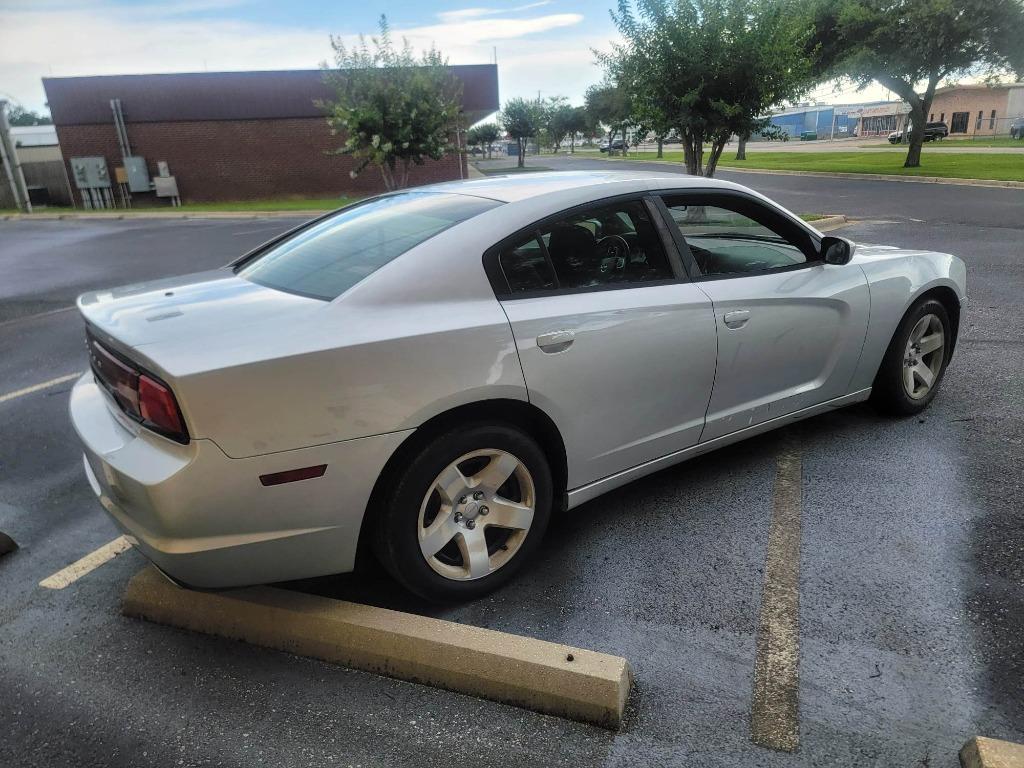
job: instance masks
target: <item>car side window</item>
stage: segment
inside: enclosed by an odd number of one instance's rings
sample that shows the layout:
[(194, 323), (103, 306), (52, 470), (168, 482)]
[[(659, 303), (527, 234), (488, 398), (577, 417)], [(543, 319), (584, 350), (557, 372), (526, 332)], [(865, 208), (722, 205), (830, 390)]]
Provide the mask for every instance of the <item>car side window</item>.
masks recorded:
[(787, 268), (808, 263), (806, 244), (803, 249), (795, 242), (791, 232), (782, 232), (783, 228), (760, 221), (736, 210), (716, 205), (694, 205), (692, 199), (678, 199), (666, 198), (665, 202), (671, 217), (685, 241), (701, 273), (707, 276), (739, 275)]
[(500, 252), (499, 262), (512, 294), (557, 289), (578, 289), (669, 280), (674, 276), (657, 231), (642, 201), (634, 200), (584, 209), (541, 227)]

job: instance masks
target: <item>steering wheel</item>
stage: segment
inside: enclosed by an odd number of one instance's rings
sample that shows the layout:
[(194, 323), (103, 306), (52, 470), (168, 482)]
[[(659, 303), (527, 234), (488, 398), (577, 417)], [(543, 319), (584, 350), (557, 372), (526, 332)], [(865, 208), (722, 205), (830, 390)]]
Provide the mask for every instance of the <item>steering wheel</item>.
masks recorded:
[(595, 245), (595, 254), (601, 262), (601, 272), (608, 272), (611, 267), (611, 263), (614, 259), (615, 270), (620, 270), (624, 268), (630, 256), (630, 247), (627, 241), (621, 235), (609, 235), (600, 239)]

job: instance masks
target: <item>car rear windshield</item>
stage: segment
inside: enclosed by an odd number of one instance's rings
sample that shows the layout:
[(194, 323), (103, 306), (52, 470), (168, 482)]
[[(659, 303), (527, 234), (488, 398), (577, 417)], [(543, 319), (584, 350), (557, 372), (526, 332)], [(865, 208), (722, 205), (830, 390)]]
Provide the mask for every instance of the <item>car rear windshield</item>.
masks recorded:
[(393, 194), (355, 205), (301, 230), (239, 268), (238, 275), (266, 287), (320, 299), (332, 300), (384, 265), (412, 248), (452, 226), (499, 205), (497, 201), (464, 195), (421, 191)]

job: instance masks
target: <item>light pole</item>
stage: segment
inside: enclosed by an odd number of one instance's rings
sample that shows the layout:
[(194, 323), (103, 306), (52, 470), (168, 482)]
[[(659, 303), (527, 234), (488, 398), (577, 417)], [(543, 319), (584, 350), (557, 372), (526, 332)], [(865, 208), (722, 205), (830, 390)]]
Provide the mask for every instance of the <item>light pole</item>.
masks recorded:
[(3, 165), (12, 193), (16, 207), (27, 213), (32, 213), (32, 208), (22, 170), (18, 161), (15, 148), (10, 139), (10, 132), (6, 114), (7, 101), (0, 99), (0, 161)]

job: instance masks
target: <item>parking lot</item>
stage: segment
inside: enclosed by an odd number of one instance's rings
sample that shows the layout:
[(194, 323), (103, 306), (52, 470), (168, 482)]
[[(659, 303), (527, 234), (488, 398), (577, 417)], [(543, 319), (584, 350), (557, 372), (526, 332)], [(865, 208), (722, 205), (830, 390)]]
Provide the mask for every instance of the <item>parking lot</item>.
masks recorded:
[[(896, 182), (722, 173), (802, 213), (842, 213), (856, 220), (835, 233), (861, 241), (951, 251), (968, 263), (968, 293), (956, 353), (938, 398), (922, 417), (892, 422), (858, 405), (699, 458), (619, 489), (556, 519), (536, 563), (502, 591), (471, 604), (440, 608), (413, 601), (378, 570), (291, 586), (300, 589), (625, 656), (636, 678), (621, 730), (612, 731), (485, 700), (122, 617), (118, 606), (127, 581), (145, 564), (138, 552), (127, 551), (61, 590), (43, 589), (39, 582), (119, 535), (90, 492), (66, 409), (71, 380), (53, 383), (87, 367), (81, 323), (71, 305), (82, 291), (218, 266), (299, 220), (285, 219), (0, 222), (0, 527), (22, 547), (0, 562), (0, 764), (27, 765), (532, 766), (762, 765), (955, 766), (960, 745), (976, 734), (1024, 743), (1024, 481), (1024, 344), (1018, 327), (1024, 312), (1024, 190)], [(798, 751), (771, 751), (751, 741), (753, 679), (780, 453), (800, 457)], [(543, 159), (549, 168), (587, 168), (606, 160)]]

